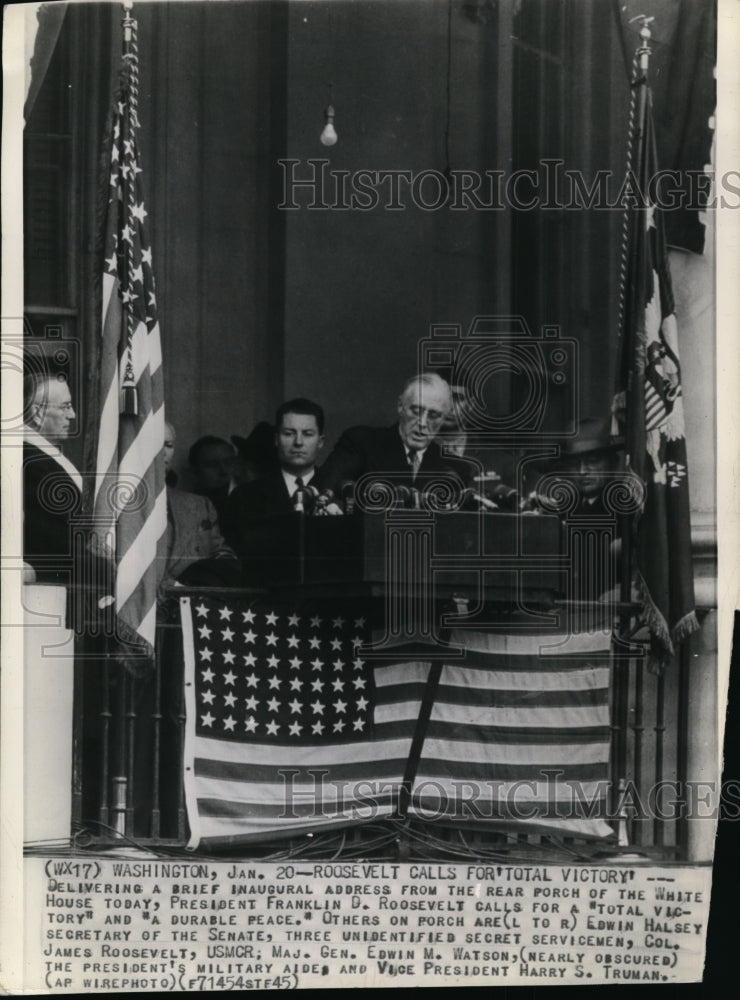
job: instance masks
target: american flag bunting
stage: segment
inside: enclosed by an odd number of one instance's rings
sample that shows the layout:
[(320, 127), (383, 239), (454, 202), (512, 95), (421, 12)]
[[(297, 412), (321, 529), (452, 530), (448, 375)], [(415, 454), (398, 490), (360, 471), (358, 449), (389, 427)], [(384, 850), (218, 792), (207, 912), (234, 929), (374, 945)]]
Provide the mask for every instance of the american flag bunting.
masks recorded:
[[(185, 671), (186, 725), (185, 750), (185, 795), (191, 832), (190, 846), (214, 847), (345, 827), (395, 815), (430, 670), (430, 661), (403, 659), (389, 650), (383, 659), (363, 659), (362, 647), (370, 640), (364, 620), (340, 613), (304, 614), (267, 603), (183, 597), (180, 601)], [(464, 661), (445, 664), (412, 790), (409, 815), (428, 819), (430, 808), (438, 819), (470, 819), (468, 782), (473, 781), (476, 801), (494, 825), (516, 821), (523, 826), (583, 836), (608, 837), (612, 829), (600, 815), (606, 807), (609, 745), (609, 634), (574, 636), (510, 636), (463, 633), (452, 639), (464, 649)], [(582, 797), (597, 814), (577, 811)], [(559, 783), (553, 784), (553, 768), (560, 771)]]

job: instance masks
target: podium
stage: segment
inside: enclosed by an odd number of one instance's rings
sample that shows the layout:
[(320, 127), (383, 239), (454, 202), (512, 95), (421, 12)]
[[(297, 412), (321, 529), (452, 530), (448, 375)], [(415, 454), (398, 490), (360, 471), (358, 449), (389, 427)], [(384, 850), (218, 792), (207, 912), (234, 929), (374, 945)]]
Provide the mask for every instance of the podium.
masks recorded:
[(485, 602), (550, 601), (565, 593), (566, 568), (562, 523), (556, 516), (449, 511), (436, 512), (401, 509), (384, 513), (334, 517), (316, 517), (294, 514), (255, 518), (243, 526), (241, 550), (245, 584), (270, 589), (296, 589), (319, 596), (381, 597), (389, 589), (431, 587), (438, 600), (459, 596)]

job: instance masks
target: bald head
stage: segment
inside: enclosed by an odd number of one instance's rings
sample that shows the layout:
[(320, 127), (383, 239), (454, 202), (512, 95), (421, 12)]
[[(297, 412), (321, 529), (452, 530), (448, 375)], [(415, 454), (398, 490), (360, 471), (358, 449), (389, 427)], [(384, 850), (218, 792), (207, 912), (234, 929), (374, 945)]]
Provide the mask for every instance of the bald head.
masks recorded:
[(407, 448), (424, 449), (429, 445), (439, 431), (445, 418), (452, 408), (452, 396), (449, 384), (436, 374), (426, 374), (414, 377), (407, 382), (398, 400), (398, 411), (400, 435)]

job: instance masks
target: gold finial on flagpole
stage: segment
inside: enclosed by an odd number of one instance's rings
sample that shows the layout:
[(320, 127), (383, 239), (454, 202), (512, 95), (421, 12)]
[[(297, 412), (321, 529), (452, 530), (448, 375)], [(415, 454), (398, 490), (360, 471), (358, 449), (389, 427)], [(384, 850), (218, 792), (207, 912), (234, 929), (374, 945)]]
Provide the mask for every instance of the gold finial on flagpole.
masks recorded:
[(652, 36), (650, 28), (650, 24), (654, 21), (654, 17), (641, 14), (630, 19), (630, 24), (636, 21), (641, 22), (640, 37), (642, 40), (642, 44), (637, 52), (639, 59), (640, 68), (644, 75), (647, 73), (648, 64), (651, 51), (649, 43)]
[(131, 30), (133, 23), (132, 11), (133, 9), (133, 0), (123, 0), (122, 4), (124, 12), (123, 21), (123, 28), (125, 41), (127, 42), (131, 41)]

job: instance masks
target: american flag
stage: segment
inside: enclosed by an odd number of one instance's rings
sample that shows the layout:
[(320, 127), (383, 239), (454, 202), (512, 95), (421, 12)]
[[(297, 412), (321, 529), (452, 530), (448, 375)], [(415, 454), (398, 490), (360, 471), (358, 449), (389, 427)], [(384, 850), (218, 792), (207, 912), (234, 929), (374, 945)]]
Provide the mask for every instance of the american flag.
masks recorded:
[(490, 826), (602, 838), (613, 835), (607, 821), (609, 783), (611, 632), (607, 629), (594, 632), (534, 634), (459, 630), (452, 633), (449, 646), (463, 650), (463, 662), (444, 664), (413, 789), (411, 815), (469, 822), (479, 827)]
[(627, 455), (630, 468), (645, 482), (645, 500), (637, 525), (635, 587), (642, 602), (652, 641), (651, 666), (659, 670), (671, 659), (676, 645), (698, 628), (694, 602), (689, 493), (678, 332), (661, 208), (650, 200), (651, 183), (658, 170), (650, 91), (647, 92), (642, 142), (637, 160), (638, 182), (646, 203), (635, 207), (632, 253), (633, 266), (628, 289), (623, 365), (623, 380), (628, 388)]
[[(364, 619), (345, 615), (299, 613), (270, 604), (183, 597), (181, 601), (186, 698), (185, 793), (191, 833), (190, 847), (234, 844), (342, 827), (390, 816), (395, 812), (431, 667), (430, 661), (395, 657), (364, 659), (361, 653), (369, 638)], [(431, 792), (440, 819), (450, 819), (439, 810), (440, 787), (448, 805), (459, 778), (495, 783), (528, 777), (544, 783), (536, 795), (542, 813), (553, 783), (537, 775), (542, 766), (558, 766), (593, 799), (595, 785), (605, 776), (608, 757), (609, 636), (575, 638), (564, 648), (562, 635), (552, 640), (497, 637), (500, 648), (486, 648), (490, 636), (464, 637), (465, 663), (445, 665), (413, 790), (410, 814), (429, 817)], [(610, 829), (603, 820), (579, 818), (566, 827), (574, 833), (608, 837)], [(566, 829), (552, 820), (549, 828)]]
[(123, 55), (119, 90), (114, 98), (102, 300), (102, 333), (100, 357), (100, 418), (97, 453), (94, 510), (104, 549), (116, 563), (116, 607), (120, 636), (150, 651), (154, 646), (157, 590), (166, 558), (166, 498), (162, 452), (164, 441), (163, 375), (159, 328), (157, 319), (151, 247), (147, 237), (137, 141), (138, 65), (136, 21), (125, 11), (123, 23)]
[(364, 619), (344, 615), (298, 614), (267, 603), (245, 604), (183, 597), (180, 602), (183, 633), (187, 722), (185, 748), (185, 792), (193, 847), (203, 842), (212, 845), (258, 839), (281, 833), (326, 829), (393, 813), (407, 760), (425, 678), (426, 665), (414, 664), (370, 664), (358, 654), (368, 637)]

